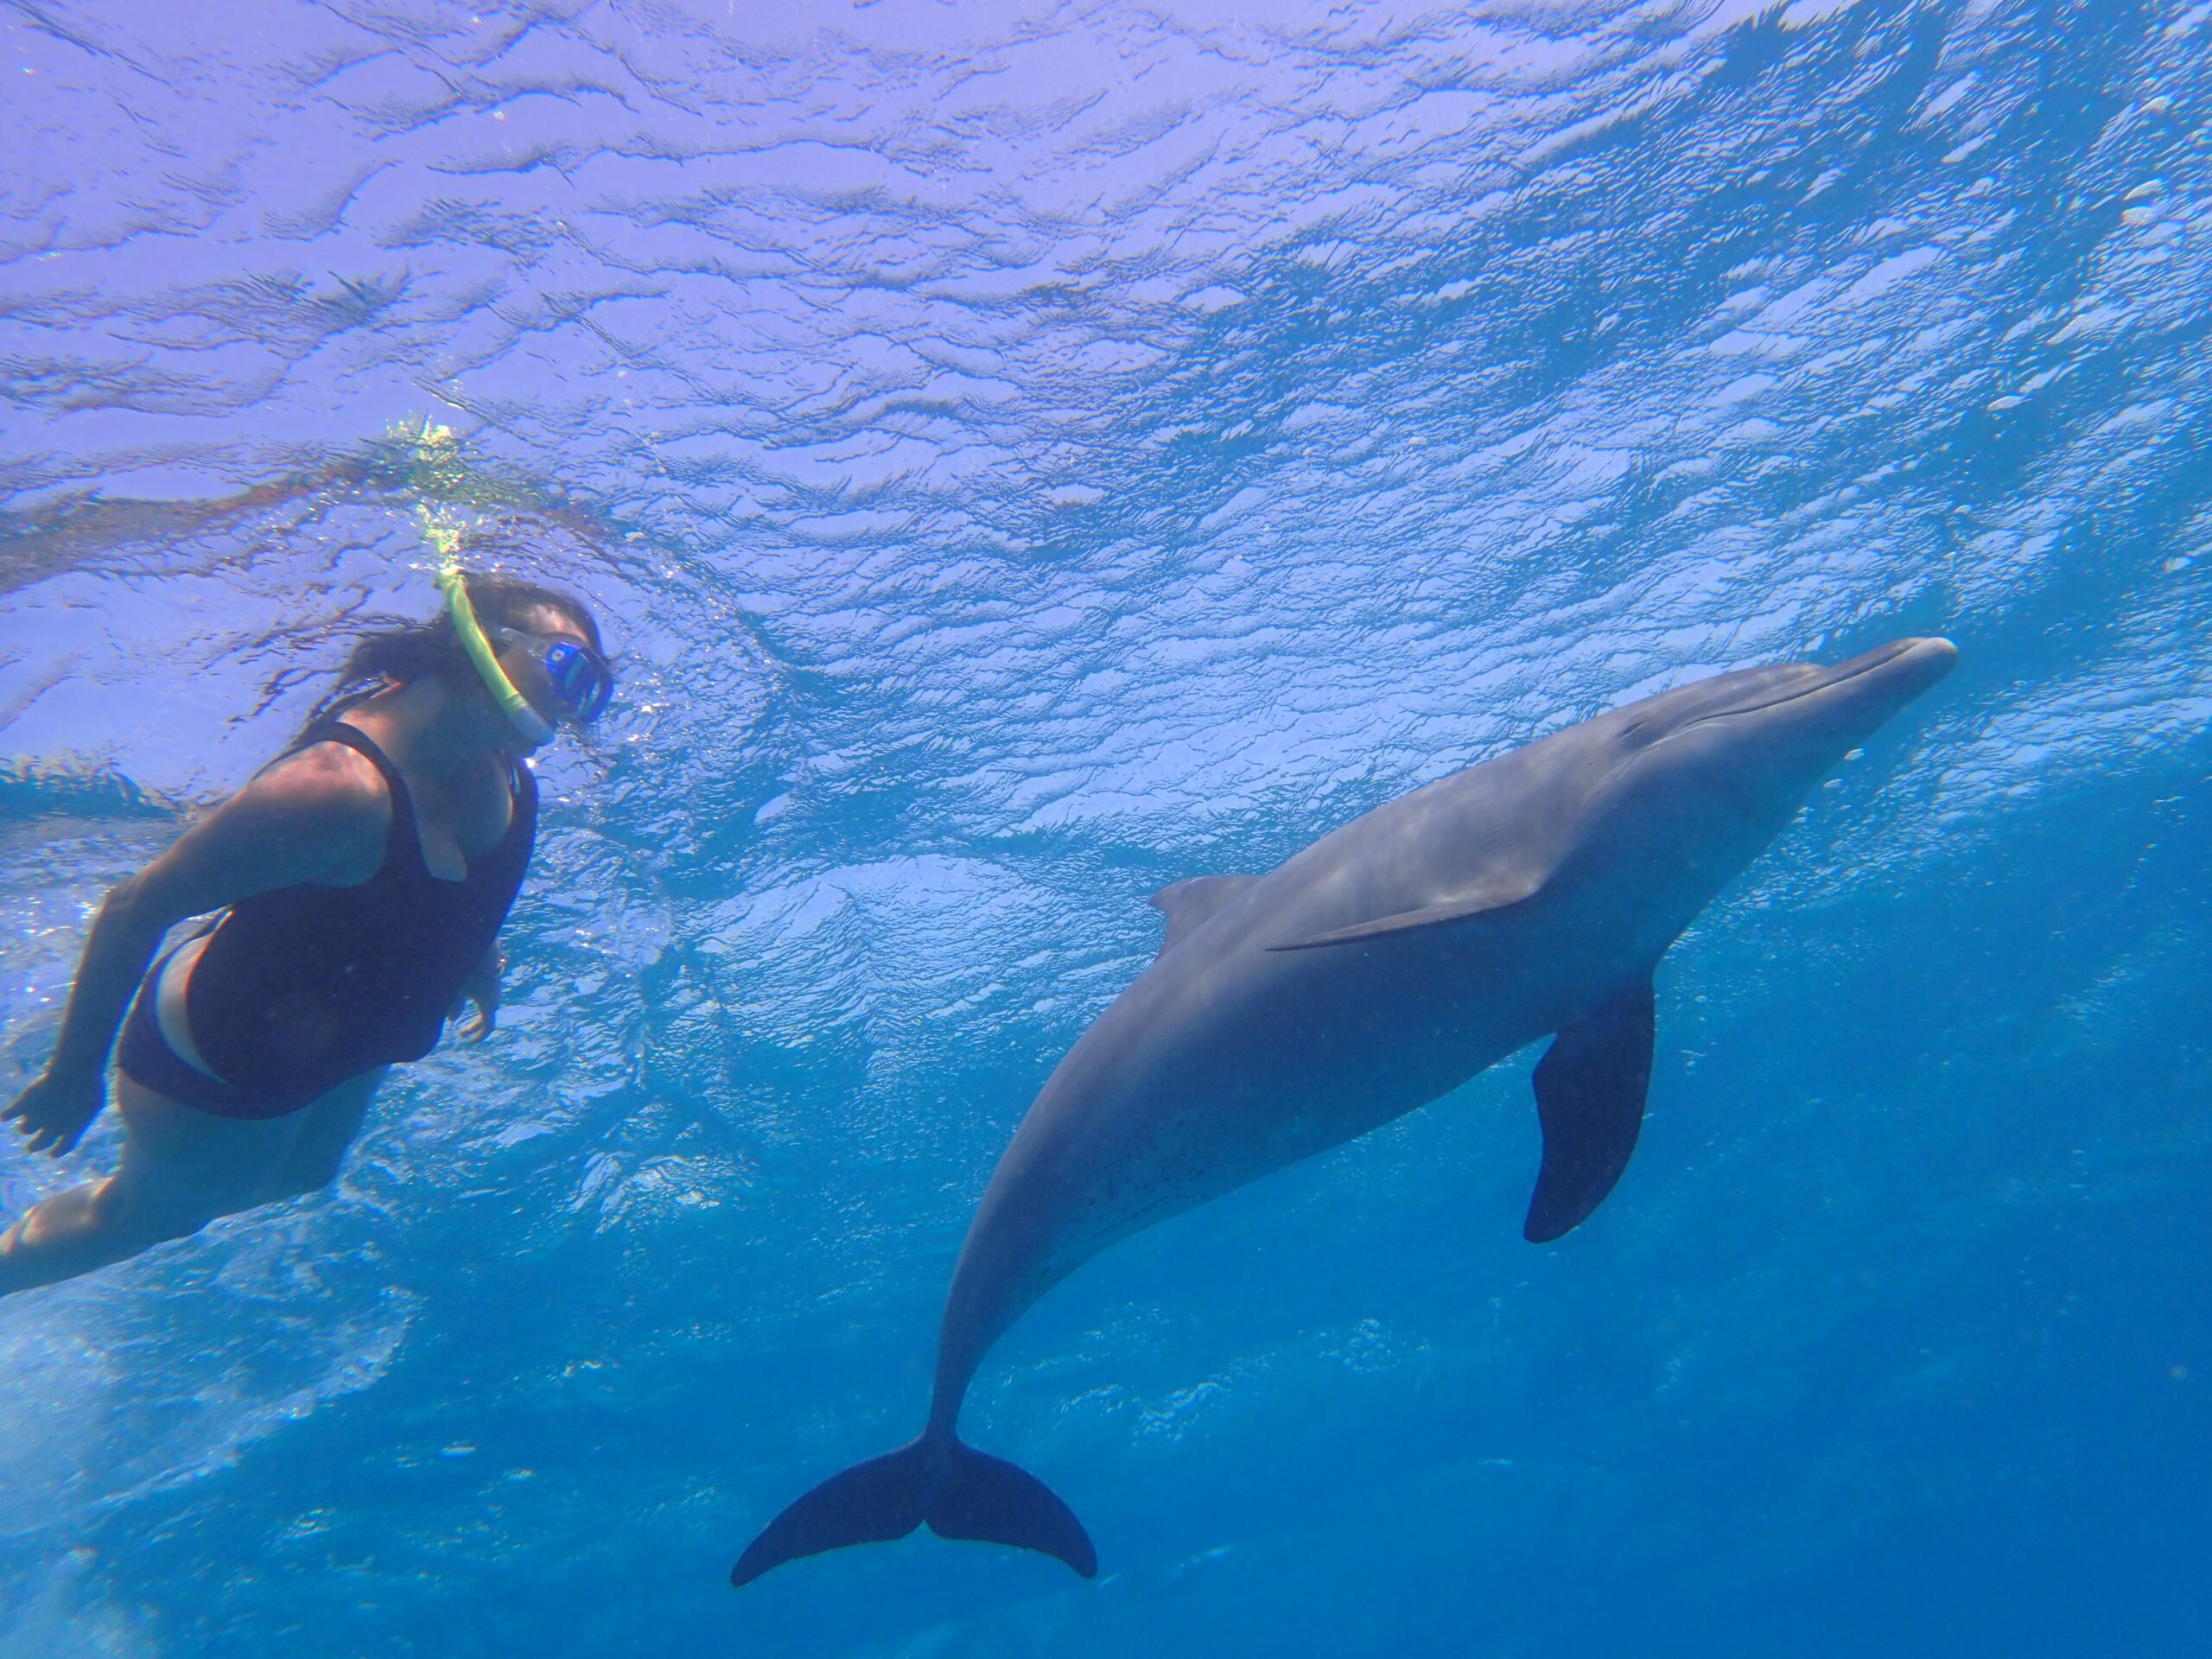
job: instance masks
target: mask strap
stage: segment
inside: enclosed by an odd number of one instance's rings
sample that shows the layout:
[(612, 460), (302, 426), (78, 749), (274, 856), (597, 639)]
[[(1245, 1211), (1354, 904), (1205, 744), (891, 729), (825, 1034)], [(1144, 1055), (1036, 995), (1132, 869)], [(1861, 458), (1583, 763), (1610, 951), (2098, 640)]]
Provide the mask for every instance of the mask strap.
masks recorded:
[(436, 573), (435, 583), (447, 598), (448, 612), (465, 652), (476, 668), (492, 697), (518, 734), (535, 747), (551, 741), (555, 729), (517, 690), (500, 664), (476, 616), (466, 589), (464, 574), (457, 563), (448, 563)]

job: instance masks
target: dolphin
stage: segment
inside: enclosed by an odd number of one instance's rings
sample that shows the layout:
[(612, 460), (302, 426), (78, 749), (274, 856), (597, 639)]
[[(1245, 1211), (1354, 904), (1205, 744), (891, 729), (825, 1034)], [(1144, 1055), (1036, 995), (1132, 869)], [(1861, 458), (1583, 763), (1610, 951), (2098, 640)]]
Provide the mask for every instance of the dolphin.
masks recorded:
[(855, 1543), (902, 1538), (925, 1522), (939, 1535), (1028, 1548), (1094, 1576), (1096, 1550), (1071, 1509), (1033, 1475), (961, 1442), (956, 1421), (971, 1378), (994, 1343), (1039, 1299), (1097, 1252), (1122, 1238), (1402, 1116), (1548, 1033), (1554, 1039), (1533, 1073), (1543, 1152), (1523, 1234), (1539, 1244), (1559, 1238), (1589, 1217), (1621, 1178), (1638, 1135), (1653, 1060), (1656, 963), (1672, 942), (1789, 822), (1821, 775), (1950, 669), (1958, 653), (1947, 639), (1899, 639), (1834, 667), (1790, 663), (1720, 674), (1623, 707), (1429, 784), (1326, 835), (1267, 874), (1210, 875), (1171, 885), (1151, 899), (1168, 922), (1160, 955), (1079, 1038), (1044, 1085), (999, 1164), (967, 1234), (943, 1314), (931, 1406), (922, 1434), (909, 1446), (837, 1474), (784, 1509), (745, 1551), (730, 1575), (741, 1586), (785, 1561)]

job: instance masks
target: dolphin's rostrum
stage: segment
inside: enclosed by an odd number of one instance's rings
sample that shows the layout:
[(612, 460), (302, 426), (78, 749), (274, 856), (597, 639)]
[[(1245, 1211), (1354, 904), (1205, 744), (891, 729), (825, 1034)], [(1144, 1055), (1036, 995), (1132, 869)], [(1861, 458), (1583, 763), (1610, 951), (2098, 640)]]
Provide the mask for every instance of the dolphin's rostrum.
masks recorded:
[(1091, 1576), (1096, 1555), (1075, 1515), (1036, 1478), (957, 1440), (956, 1420), (971, 1376), (993, 1343), (1039, 1298), (1106, 1245), (1273, 1171), (1354, 1138), (1426, 1103), (1539, 1038), (1556, 1033), (1534, 1075), (1544, 1148), (1524, 1235), (1543, 1243), (1586, 1220), (1620, 1179), (1638, 1135), (1653, 1055), (1655, 964), (1669, 944), (1787, 822), (1821, 774), (1951, 667), (1956, 650), (1942, 639), (1907, 639), (1830, 668), (1791, 664), (1723, 674), (1626, 706), (1444, 779), (1378, 808), (1307, 848), (1271, 873), (1184, 880), (1154, 898), (1169, 921), (1160, 955), (1079, 1039), (1044, 1086), (1000, 1163), (966, 1237), (943, 1316), (931, 1411), (917, 1441), (830, 1478), (783, 1510), (745, 1552), (731, 1575), (741, 1586), (787, 1560), (915, 1529), (1040, 1550)]

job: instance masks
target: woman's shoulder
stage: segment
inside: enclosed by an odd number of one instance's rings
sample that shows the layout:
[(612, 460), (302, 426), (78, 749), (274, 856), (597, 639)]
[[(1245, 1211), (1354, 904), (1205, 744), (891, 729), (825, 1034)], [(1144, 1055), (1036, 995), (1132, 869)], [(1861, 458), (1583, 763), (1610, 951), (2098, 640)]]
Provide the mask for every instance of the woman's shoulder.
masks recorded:
[(232, 798), (232, 805), (250, 806), (257, 812), (339, 831), (352, 827), (380, 829), (391, 810), (391, 791), (378, 766), (366, 755), (335, 737), (318, 740), (311, 734), (308, 741), (270, 763)]
[(150, 868), (165, 868), (183, 893), (178, 914), (196, 914), (262, 893), (304, 882), (346, 886), (366, 879), (380, 864), (391, 822), (391, 798), (372, 762), (340, 744), (324, 743), (294, 751), (265, 769), (194, 825)]

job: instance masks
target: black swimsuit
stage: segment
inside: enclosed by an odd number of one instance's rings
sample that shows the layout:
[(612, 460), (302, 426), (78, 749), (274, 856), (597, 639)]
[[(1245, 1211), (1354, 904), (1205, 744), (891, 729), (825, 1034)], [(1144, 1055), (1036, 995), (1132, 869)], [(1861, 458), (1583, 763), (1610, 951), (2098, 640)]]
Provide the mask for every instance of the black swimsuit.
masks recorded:
[(192, 970), (184, 997), (188, 1029), (213, 1078), (178, 1057), (161, 1034), (155, 1002), (166, 956), (146, 975), (120, 1038), (120, 1070), (155, 1091), (218, 1116), (267, 1120), (301, 1109), (348, 1078), (385, 1065), (418, 1059), (433, 1049), (468, 976), (491, 950), (532, 855), (537, 810), (536, 782), (527, 766), (513, 766), (512, 822), (504, 836), (456, 882), (435, 876), (423, 861), (410, 794), (397, 770), (365, 733), (334, 720), (311, 729), (293, 751), (330, 741), (354, 748), (378, 769), (391, 794), (391, 823), (382, 865), (368, 880), (347, 887), (300, 884), (238, 901), (219, 920)]

